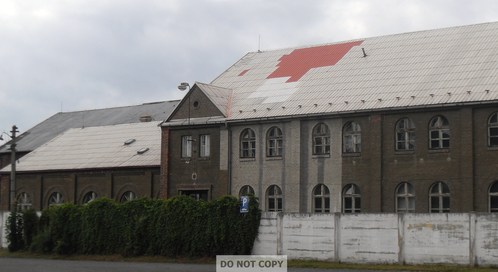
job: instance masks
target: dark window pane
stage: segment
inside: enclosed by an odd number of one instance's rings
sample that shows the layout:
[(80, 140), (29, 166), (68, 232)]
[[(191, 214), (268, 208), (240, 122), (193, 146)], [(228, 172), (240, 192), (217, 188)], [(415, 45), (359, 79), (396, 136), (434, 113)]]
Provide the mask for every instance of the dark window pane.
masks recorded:
[(439, 197), (431, 197), (431, 208), (434, 209), (439, 209)]
[(449, 209), (450, 207), (450, 198), (448, 197), (443, 197), (443, 208), (445, 209)]
[(498, 213), (498, 196), (491, 196), (490, 199), (490, 208), (497, 211)]

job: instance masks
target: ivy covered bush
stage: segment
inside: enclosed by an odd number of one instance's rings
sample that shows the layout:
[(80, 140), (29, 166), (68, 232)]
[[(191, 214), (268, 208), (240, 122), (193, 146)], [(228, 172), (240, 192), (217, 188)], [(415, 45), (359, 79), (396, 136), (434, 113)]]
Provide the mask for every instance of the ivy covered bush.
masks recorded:
[(179, 196), (167, 200), (139, 199), (123, 203), (104, 198), (95, 200), (85, 205), (66, 204), (52, 207), (43, 211), (39, 220), (30, 219), (30, 223), (36, 221), (36, 227), (29, 223), (30, 229), (37, 229), (28, 235), (22, 235), (23, 221), (19, 216), (15, 216), (17, 238), (13, 239), (18, 247), (41, 253), (72, 254), (121, 254), (125, 256), (158, 255), (173, 257), (181, 256), (198, 257), (210, 257), (220, 254), (238, 255), (251, 253), (254, 241), (258, 233), (261, 212), (256, 198), (251, 198), (248, 213), (240, 214), (240, 201), (232, 196), (227, 196), (208, 202), (195, 200), (185, 196)]

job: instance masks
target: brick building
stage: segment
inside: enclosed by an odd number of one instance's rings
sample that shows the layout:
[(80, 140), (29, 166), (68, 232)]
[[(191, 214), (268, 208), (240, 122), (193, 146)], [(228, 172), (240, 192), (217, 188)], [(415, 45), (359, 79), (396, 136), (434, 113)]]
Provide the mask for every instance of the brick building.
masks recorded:
[[(17, 164), (16, 185), (16, 193), (18, 206), (22, 208), (33, 208), (37, 210), (41, 210), (49, 206), (64, 203), (74, 203), (83, 204), (99, 197), (106, 197), (121, 201), (129, 200), (138, 197), (157, 197), (159, 193), (160, 169), (160, 129), (157, 122), (147, 122), (107, 126), (76, 128), (70, 129), (60, 134), (53, 139), (21, 158)], [(9, 193), (10, 165), (0, 171), (0, 209), (5, 210), (9, 209)]]
[[(85, 203), (94, 198), (103, 196), (119, 200), (142, 196), (157, 197), (159, 190), (160, 162), (160, 130), (157, 124), (169, 116), (179, 101), (164, 101), (130, 106), (60, 113), (54, 115), (21, 134), (17, 138), (17, 155), (18, 161), (16, 179), (16, 197), (21, 206), (42, 209), (51, 204), (63, 202), (76, 203)], [(0, 210), (9, 210), (10, 172), (10, 141), (0, 147)], [(143, 154), (137, 154), (138, 146), (149, 149)], [(136, 139), (131, 144), (125, 145), (125, 140)]]
[(269, 211), (304, 212), (498, 212), (498, 23), (481, 24), (385, 36), (307, 47), (248, 53), (209, 84), (195, 83), (173, 113), (162, 125), (162, 132), (161, 193), (164, 197), (179, 194), (193, 194), (201, 198), (210, 198), (225, 194), (241, 194), (254, 193), (260, 200), (263, 209)]

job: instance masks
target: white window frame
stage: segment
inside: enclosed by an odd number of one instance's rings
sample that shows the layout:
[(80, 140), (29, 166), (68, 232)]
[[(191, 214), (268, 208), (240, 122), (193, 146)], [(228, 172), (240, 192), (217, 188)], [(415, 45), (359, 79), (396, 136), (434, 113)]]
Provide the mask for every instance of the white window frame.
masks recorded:
[[(316, 213), (330, 213), (331, 209), (330, 192), (329, 188), (324, 184), (319, 184), (314, 187), (312, 195), (313, 203), (313, 212)], [(317, 207), (316, 202), (320, 203), (320, 207)]]
[(207, 158), (210, 157), (210, 135), (208, 134), (202, 134), (204, 135), (200, 135), (200, 145), (199, 150), (200, 148), (200, 152), (199, 156), (203, 158)]
[(17, 198), (17, 208), (20, 212), (21, 211), (27, 210), (32, 208), (32, 202), (31, 197), (28, 193), (24, 192), (23, 192), (19, 194)]
[(430, 120), (429, 127), (429, 148), (433, 150), (442, 149), (450, 149), (450, 144), (451, 138), (449, 121), (443, 116), (435, 116)]
[(353, 121), (347, 123), (346, 124), (343, 129), (343, 153), (360, 153), (361, 151), (361, 126), (357, 123)]
[(488, 119), (488, 146), (491, 147), (498, 147), (498, 112), (494, 112)]
[[(431, 186), (429, 193), (429, 208), (430, 213), (449, 213), (450, 211), (450, 201), (451, 201), (449, 188), (447, 184), (443, 182), (437, 182)], [(438, 207), (433, 207), (433, 198), (437, 203)], [(447, 202), (447, 206), (443, 205)]]
[[(410, 213), (415, 212), (416, 198), (415, 190), (412, 184), (408, 182), (402, 182), (397, 186), (396, 191), (396, 212), (399, 213)], [(403, 202), (404, 206), (402, 204)]]
[(181, 151), (182, 149), (181, 157), (184, 158), (191, 158), (192, 156), (192, 136), (190, 135), (183, 135), (182, 138)]
[(267, 135), (267, 157), (281, 157), (283, 152), (283, 134), (281, 129), (277, 127), (273, 127), (268, 130)]
[(329, 155), (330, 153), (330, 133), (329, 129), (327, 125), (323, 123), (319, 123), (313, 128), (312, 133), (312, 137), (313, 141), (312, 146), (312, 151), (313, 155)]
[(272, 185), (267, 188), (266, 198), (267, 202), (266, 209), (269, 212), (279, 212), (283, 211), (283, 196), (282, 191), (280, 187), (276, 185)]
[(63, 195), (59, 192), (54, 192), (49, 196), (48, 201), (48, 206), (55, 206), (60, 205), (64, 203), (64, 199)]
[[(360, 213), (361, 211), (361, 192), (359, 188), (356, 184), (348, 184), (343, 188), (342, 203), (342, 212), (345, 213)], [(350, 205), (348, 207), (348, 201)]]
[(395, 140), (396, 139), (395, 147), (397, 151), (411, 151), (415, 149), (415, 126), (411, 119), (407, 118), (401, 118), (396, 124)]
[(248, 128), (246, 128), (241, 132), (240, 139), (240, 158), (255, 158), (256, 150), (256, 138), (255, 133), (252, 129)]

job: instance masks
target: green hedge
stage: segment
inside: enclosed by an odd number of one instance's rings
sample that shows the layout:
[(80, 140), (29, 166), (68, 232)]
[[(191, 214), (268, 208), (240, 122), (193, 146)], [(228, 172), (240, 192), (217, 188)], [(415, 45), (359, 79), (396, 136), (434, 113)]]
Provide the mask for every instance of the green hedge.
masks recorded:
[(99, 199), (82, 206), (67, 204), (50, 208), (43, 212), (38, 224), (38, 234), (32, 239), (31, 250), (43, 253), (72, 254), (121, 254), (127, 256), (152, 255), (160, 255), (172, 257), (181, 256), (202, 257), (223, 254), (250, 254), (258, 231), (261, 212), (258, 207), (258, 202), (256, 198), (251, 198), (249, 212), (244, 214), (239, 213), (240, 203), (234, 196), (227, 196), (208, 202), (195, 200), (185, 196), (179, 196), (165, 200), (139, 199), (121, 204), (109, 199)]

